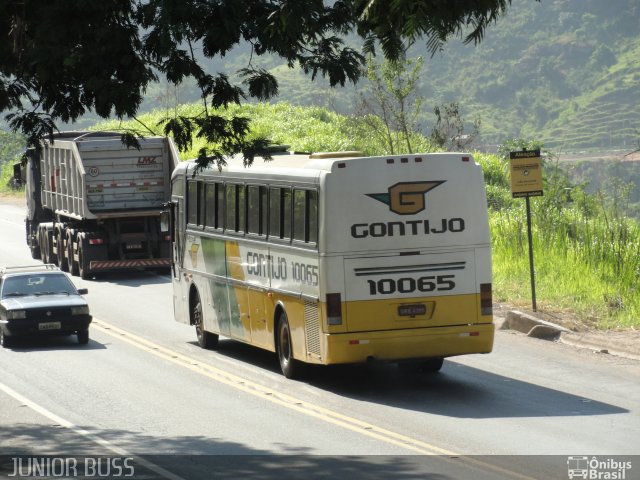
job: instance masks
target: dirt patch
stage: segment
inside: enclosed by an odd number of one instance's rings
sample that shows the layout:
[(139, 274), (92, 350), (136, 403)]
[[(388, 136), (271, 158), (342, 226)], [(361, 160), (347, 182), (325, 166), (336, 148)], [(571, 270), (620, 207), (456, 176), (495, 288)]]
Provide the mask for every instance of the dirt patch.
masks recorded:
[(21, 206), (25, 204), (25, 198), (24, 193), (20, 192), (21, 193), (4, 193), (0, 192), (0, 203), (15, 205)]

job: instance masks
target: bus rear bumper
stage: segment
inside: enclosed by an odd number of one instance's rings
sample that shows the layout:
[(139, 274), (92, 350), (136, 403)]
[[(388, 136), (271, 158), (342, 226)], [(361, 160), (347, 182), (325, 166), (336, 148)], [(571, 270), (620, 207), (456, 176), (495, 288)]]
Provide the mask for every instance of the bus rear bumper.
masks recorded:
[(330, 353), (321, 363), (329, 364), (352, 363), (360, 363), (372, 360), (392, 361), (438, 357), (447, 357), (459, 355), (479, 353), (488, 353), (492, 351), (495, 331), (495, 325), (491, 324), (484, 324), (385, 331), (366, 332), (324, 335), (328, 347), (325, 351)]

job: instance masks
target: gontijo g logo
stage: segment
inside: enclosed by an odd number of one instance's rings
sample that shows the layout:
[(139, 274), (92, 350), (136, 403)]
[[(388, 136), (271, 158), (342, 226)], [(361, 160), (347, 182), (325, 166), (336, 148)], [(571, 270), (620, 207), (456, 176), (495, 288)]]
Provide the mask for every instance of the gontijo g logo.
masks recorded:
[(389, 187), (387, 193), (375, 193), (366, 195), (387, 205), (391, 211), (400, 215), (410, 215), (418, 213), (425, 209), (425, 194), (436, 187), (445, 182), (443, 181), (423, 181), (419, 182), (401, 182)]

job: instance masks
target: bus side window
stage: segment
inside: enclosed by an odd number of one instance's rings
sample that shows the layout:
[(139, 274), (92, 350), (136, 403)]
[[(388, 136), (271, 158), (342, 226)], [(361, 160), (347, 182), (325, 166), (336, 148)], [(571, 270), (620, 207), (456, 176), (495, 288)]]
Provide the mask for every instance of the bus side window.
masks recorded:
[(307, 241), (311, 243), (317, 243), (318, 239), (318, 192), (314, 190), (307, 191), (307, 206), (306, 217)]
[(205, 195), (206, 193), (205, 187), (206, 185), (203, 181), (198, 181), (197, 185), (198, 195), (198, 224), (201, 228), (205, 226), (205, 217), (207, 210), (207, 204)]
[(281, 189), (276, 187), (271, 187), (269, 193), (269, 237), (281, 238)]
[(293, 221), (293, 239), (304, 242), (306, 238), (305, 234), (306, 210), (306, 191), (304, 190), (295, 189), (294, 192)]
[(225, 189), (225, 184), (221, 183), (215, 183), (216, 197), (216, 208), (215, 223), (214, 227), (217, 229), (224, 229), (224, 211)]
[(283, 188), (282, 191), (282, 238), (287, 239), (291, 239), (292, 225), (292, 193), (290, 188)]
[(187, 223), (190, 224), (196, 225), (198, 221), (198, 183), (195, 181), (189, 181), (187, 187)]
[(266, 235), (266, 217), (267, 207), (266, 202), (267, 192), (266, 187), (260, 186), (250, 186), (247, 188), (248, 218), (248, 225), (247, 232), (253, 234), (262, 235)]
[(206, 228), (207, 227), (215, 228), (216, 224), (216, 184), (212, 183), (207, 183), (205, 186), (205, 220), (204, 224)]
[(236, 229), (237, 195), (236, 197), (237, 189), (237, 185), (227, 184), (226, 187), (226, 206), (225, 225), (225, 229), (235, 231)]
[(237, 212), (236, 231), (241, 232), (246, 232), (246, 202), (245, 185), (237, 185)]
[(299, 190), (294, 190), (293, 233), (294, 240), (310, 243), (317, 243), (317, 238), (318, 205), (317, 196), (317, 191), (313, 190)]
[(291, 239), (292, 217), (292, 193), (290, 188), (280, 187), (271, 187), (269, 194), (269, 236), (273, 238), (287, 239)]

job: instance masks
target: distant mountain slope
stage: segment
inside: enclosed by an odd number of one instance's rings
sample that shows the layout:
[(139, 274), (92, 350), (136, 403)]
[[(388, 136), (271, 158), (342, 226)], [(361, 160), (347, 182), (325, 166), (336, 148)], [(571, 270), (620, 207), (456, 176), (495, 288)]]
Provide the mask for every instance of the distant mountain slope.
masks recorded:
[[(539, 3), (532, 0), (514, 0), (508, 14), (488, 29), (484, 40), (479, 46), (465, 45), (455, 40), (448, 43), (442, 53), (426, 61), (420, 87), (427, 107), (422, 121), (424, 132), (428, 132), (433, 119), (431, 113), (433, 106), (446, 101), (459, 101), (464, 117), (470, 120), (479, 114), (482, 122), (481, 133), (483, 143), (498, 144), (511, 137), (530, 137), (543, 140), (547, 145), (565, 151), (585, 148), (622, 147), (634, 144), (640, 135), (640, 13), (640, 3), (636, 0), (543, 0)], [(330, 91), (320, 82), (312, 84), (300, 74), (278, 67), (273, 70), (281, 79), (280, 100), (333, 107), (343, 112), (351, 111), (356, 92), (365, 88), (367, 82), (361, 82), (357, 87)], [(418, 44), (410, 51), (414, 55), (427, 54), (422, 44)]]

